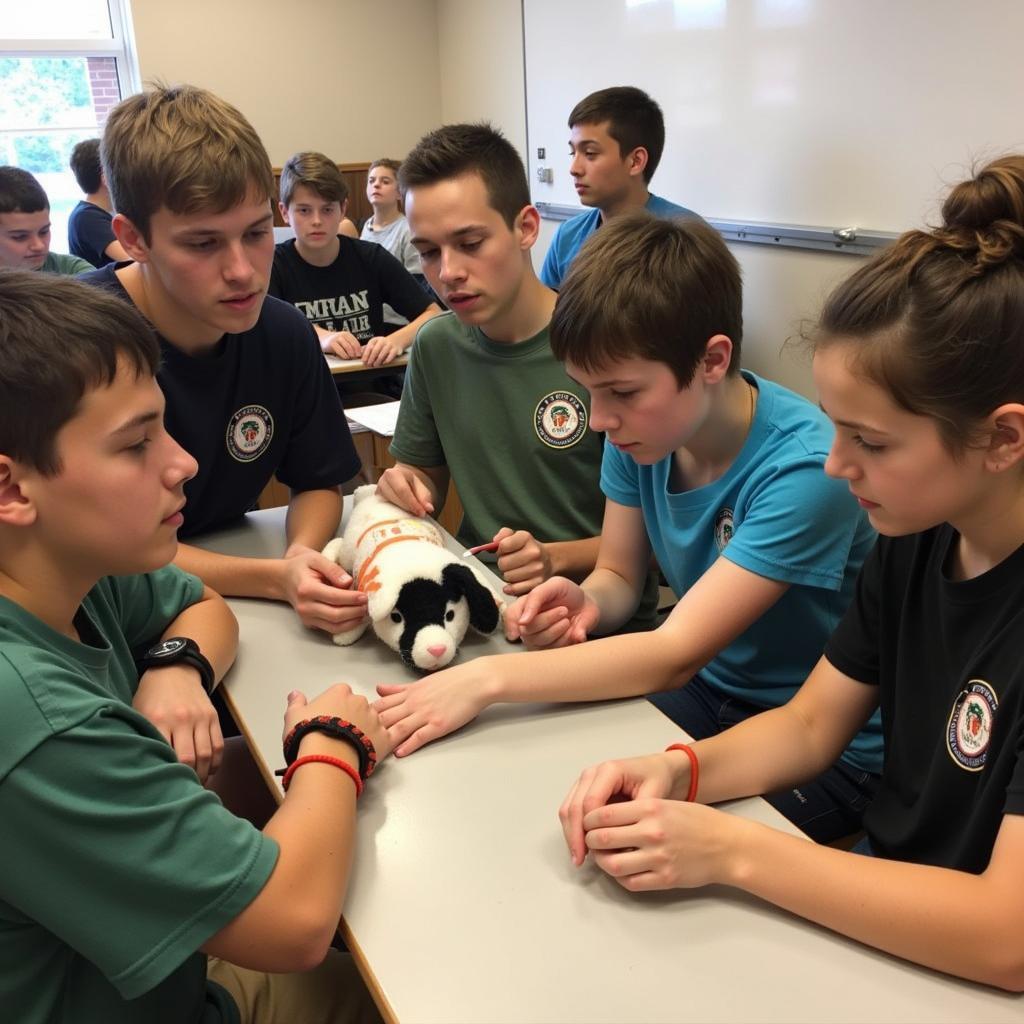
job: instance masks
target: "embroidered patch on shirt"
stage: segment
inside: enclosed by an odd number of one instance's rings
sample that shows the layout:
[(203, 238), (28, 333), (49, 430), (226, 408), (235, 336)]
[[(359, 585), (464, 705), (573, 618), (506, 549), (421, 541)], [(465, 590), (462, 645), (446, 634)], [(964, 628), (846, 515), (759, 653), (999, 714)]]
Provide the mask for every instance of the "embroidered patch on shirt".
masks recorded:
[(561, 449), (572, 447), (580, 441), (585, 434), (587, 425), (587, 412), (585, 406), (576, 395), (562, 390), (547, 394), (537, 405), (534, 418), (535, 430), (539, 439), (546, 445), (552, 448)]
[(974, 679), (957, 695), (948, 721), (946, 733), (947, 750), (955, 762), (968, 771), (976, 772), (984, 768), (995, 714), (998, 706), (998, 699), (992, 687), (985, 681)]
[(717, 549), (720, 553), (728, 544), (734, 533), (734, 514), (732, 508), (722, 507), (716, 515), (714, 526), (714, 538)]
[(273, 418), (267, 409), (260, 405), (249, 405), (238, 410), (229, 421), (226, 434), (226, 443), (229, 454), (239, 462), (249, 462), (255, 460), (268, 448), (273, 436)]

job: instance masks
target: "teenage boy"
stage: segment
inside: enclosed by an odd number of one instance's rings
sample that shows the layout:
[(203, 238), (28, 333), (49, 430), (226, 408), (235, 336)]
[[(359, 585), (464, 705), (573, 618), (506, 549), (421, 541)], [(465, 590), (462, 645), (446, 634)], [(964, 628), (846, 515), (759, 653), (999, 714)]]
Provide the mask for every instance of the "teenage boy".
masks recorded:
[(127, 254), (116, 238), (112, 226), (112, 207), (100, 160), (100, 140), (95, 138), (82, 141), (75, 146), (70, 156), (70, 165), (80, 189), (87, 195), (71, 212), (68, 222), (68, 238), (70, 253), (89, 262), (94, 268), (100, 268), (112, 262), (128, 260)]
[(274, 475), (291, 490), (284, 557), (240, 558), (181, 544), (175, 562), (222, 594), (288, 600), (306, 625), (334, 633), (353, 626), (364, 617), (365, 597), (350, 588), (350, 577), (318, 552), (337, 529), (342, 507), (340, 484), (354, 476), (360, 467), (332, 379), (309, 323), (288, 304), (265, 297), (273, 255), (271, 200), (274, 184), (270, 160), (252, 126), (236, 109), (205, 90), (184, 86), (154, 89), (128, 98), (110, 112), (101, 146), (105, 174), (116, 211), (113, 230), (134, 264), (111, 264), (85, 278), (135, 304), (158, 332), (163, 356), (158, 378), (167, 398), (167, 429), (199, 463), (199, 471), (187, 488), (182, 535), (190, 537), (224, 525), (254, 508), (264, 487)]
[[(47, 274), (0, 273), (0, 767), (0, 992), (7, 1021), (249, 1021), (253, 998), (279, 1000), (279, 1019), (305, 1022), (378, 1019), (348, 959), (333, 954), (312, 974), (262, 974), (307, 971), (324, 961), (338, 921), (347, 882), (355, 818), (357, 751), (347, 740), (312, 731), (300, 740), (299, 756), (326, 754), (330, 763), (299, 766), (283, 803), (262, 831), (230, 813), (168, 744), (153, 708), (187, 708), (198, 744), (216, 724), (207, 693), (234, 660), (238, 627), (222, 598), (168, 563), (174, 554), (186, 484), (197, 465), (163, 428), (164, 397), (153, 376), (161, 354), (152, 332), (133, 308), (101, 291)], [(312, 701), (293, 691), (285, 713), (285, 730), (317, 714), (343, 716), (369, 735), (380, 758), (388, 752), (386, 733), (364, 701), (338, 685)]]
[(557, 290), (581, 246), (603, 223), (623, 213), (644, 209), (658, 217), (700, 219), (696, 213), (651, 193), (648, 188), (664, 149), (665, 131), (661, 107), (640, 88), (623, 86), (604, 89), (591, 94), (578, 103), (569, 116), (571, 173), (581, 205), (594, 208), (560, 225), (548, 251), (541, 273), (544, 283)]
[[(280, 180), (280, 213), (294, 230), (296, 237), (276, 245), (270, 293), (295, 305), (314, 326), (324, 352), (351, 359), (360, 358), (369, 367), (384, 365), (411, 347), (420, 326), (440, 311), (402, 264), (383, 247), (340, 235), (337, 230), (347, 202), (348, 188), (337, 166), (322, 153), (306, 152), (293, 155), (284, 166)], [(383, 316), (385, 302), (410, 322), (387, 336)]]
[(521, 595), (554, 573), (581, 579), (595, 566), (603, 503), (599, 487), (601, 449), (599, 437), (587, 431), (589, 412), (584, 391), (568, 377), (551, 352), (548, 329), (556, 295), (536, 278), (529, 255), (539, 230), (539, 215), (530, 202), (525, 171), (517, 151), (499, 132), (485, 125), (448, 125), (423, 137), (403, 163), (400, 178), (412, 232), (428, 281), (451, 310), (422, 327), (411, 356), (391, 451), (398, 464), (383, 474), (378, 489), (388, 499), (417, 515), (439, 511), (452, 478), (465, 511), (458, 538), (467, 546), (498, 540), (496, 560), (509, 594)]
[[(828, 479), (822, 469), (833, 437), (829, 422), (813, 404), (780, 386), (740, 369), (741, 289), (739, 266), (718, 234), (703, 223), (658, 220), (641, 213), (615, 219), (584, 246), (558, 297), (551, 328), (553, 352), (591, 397), (591, 428), (606, 435), (601, 481), (607, 499), (597, 567), (581, 585), (554, 576), (508, 610), (506, 628), (534, 648), (548, 647), (530, 655), (478, 659), (407, 687), (382, 686), (377, 706), (401, 755), (459, 726), (496, 701), (588, 701), (656, 692), (651, 701), (697, 739), (790, 699), (815, 663), (852, 595), (854, 579), (875, 536), (844, 481)], [(831, 839), (856, 831), (881, 767), (881, 732), (876, 718), (850, 745), (843, 759), (807, 787), (770, 797), (776, 807), (817, 839)], [(632, 613), (652, 551), (680, 601), (654, 633), (585, 641), (590, 634), (611, 632)]]
[(51, 228), (49, 202), (45, 192), (36, 179), (28, 172), (14, 166), (0, 166), (0, 268), (39, 270), (58, 274), (75, 275), (87, 272), (93, 269), (91, 264), (75, 256), (50, 252)]

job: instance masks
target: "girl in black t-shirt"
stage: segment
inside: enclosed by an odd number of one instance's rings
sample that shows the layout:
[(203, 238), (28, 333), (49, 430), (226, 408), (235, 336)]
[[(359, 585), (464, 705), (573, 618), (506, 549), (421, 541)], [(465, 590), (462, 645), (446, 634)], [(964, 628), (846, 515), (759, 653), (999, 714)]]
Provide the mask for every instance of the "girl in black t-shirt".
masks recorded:
[[(906, 233), (841, 284), (827, 300), (814, 342), (814, 373), (821, 404), (837, 427), (825, 472), (846, 481), (882, 537), (862, 571), (853, 603), (807, 682), (788, 705), (763, 713), (713, 738), (646, 757), (604, 763), (583, 772), (559, 811), (575, 864), (591, 853), (597, 865), (631, 891), (730, 884), (867, 944), (933, 968), (1010, 990), (1024, 991), (1024, 545), (1024, 155), (995, 160), (947, 196), (940, 228)], [(885, 765), (878, 793), (865, 816), (866, 837), (851, 852), (822, 846), (707, 806), (728, 799), (794, 787), (832, 763), (879, 704), (885, 733)]]

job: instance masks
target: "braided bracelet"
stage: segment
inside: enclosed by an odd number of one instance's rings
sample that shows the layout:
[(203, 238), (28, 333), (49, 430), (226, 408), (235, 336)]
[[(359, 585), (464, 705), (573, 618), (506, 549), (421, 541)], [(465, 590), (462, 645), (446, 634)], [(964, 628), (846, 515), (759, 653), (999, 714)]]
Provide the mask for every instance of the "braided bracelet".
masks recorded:
[(320, 715), (297, 723), (287, 735), (283, 742), (285, 762), (290, 766), (297, 756), (299, 744), (302, 738), (311, 732), (320, 732), (332, 737), (346, 741), (356, 749), (359, 759), (359, 773), (362, 780), (367, 780), (376, 768), (377, 756), (373, 743), (366, 734), (354, 724), (337, 716)]

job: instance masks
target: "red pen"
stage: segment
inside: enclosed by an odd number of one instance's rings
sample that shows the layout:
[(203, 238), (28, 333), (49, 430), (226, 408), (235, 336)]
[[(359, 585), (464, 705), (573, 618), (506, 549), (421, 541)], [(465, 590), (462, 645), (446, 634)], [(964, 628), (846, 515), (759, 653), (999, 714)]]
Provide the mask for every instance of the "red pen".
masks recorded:
[(462, 557), (464, 558), (476, 555), (481, 552), (488, 551), (496, 551), (500, 543), (499, 541), (494, 541), (474, 546), (466, 550), (462, 553)]

